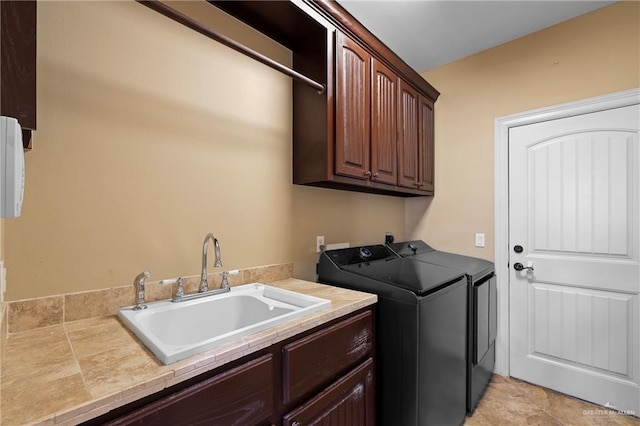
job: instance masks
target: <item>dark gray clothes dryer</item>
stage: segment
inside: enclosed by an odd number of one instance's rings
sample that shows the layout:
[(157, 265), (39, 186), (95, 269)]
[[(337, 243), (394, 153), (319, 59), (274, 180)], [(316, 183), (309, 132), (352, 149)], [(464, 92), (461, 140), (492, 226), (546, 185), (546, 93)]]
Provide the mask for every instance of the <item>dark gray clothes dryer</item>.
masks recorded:
[(319, 282), (376, 294), (379, 298), (376, 310), (376, 364), (377, 424), (383, 426), (459, 425), (464, 422), (466, 410), (467, 300), (467, 280), (463, 273), (454, 269), (403, 258), (384, 245), (369, 246), (327, 251), (321, 253), (317, 269)]
[(495, 270), (494, 264), (487, 260), (435, 250), (423, 241), (417, 240), (390, 244), (389, 248), (402, 257), (430, 264), (452, 268), (465, 274), (468, 286), (468, 342), (467, 365), (467, 413), (472, 414), (484, 393), (493, 373), (495, 362), (495, 343), (497, 324), (497, 300)]

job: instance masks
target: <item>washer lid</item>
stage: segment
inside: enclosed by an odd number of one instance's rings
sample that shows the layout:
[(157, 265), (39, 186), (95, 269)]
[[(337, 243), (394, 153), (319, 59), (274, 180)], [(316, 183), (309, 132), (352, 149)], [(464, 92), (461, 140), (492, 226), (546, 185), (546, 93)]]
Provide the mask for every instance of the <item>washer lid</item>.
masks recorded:
[(390, 259), (342, 266), (344, 270), (382, 282), (411, 291), (419, 295), (425, 294), (437, 289), (442, 286), (457, 281), (463, 277), (463, 272), (453, 269), (438, 265), (417, 261), (411, 258), (394, 258)]
[(419, 240), (413, 240), (409, 241), (394, 243), (389, 246), (392, 250), (402, 257), (406, 257), (418, 254), (427, 253), (435, 250), (423, 241)]

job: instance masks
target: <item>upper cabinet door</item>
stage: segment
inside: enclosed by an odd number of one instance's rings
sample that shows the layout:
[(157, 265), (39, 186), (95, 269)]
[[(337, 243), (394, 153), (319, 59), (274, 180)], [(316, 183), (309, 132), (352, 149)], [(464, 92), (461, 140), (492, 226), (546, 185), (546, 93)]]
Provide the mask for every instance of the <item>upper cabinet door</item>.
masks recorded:
[(419, 143), (419, 189), (433, 193), (434, 189), (434, 102), (421, 95), (420, 94), (419, 99), (418, 139)]
[(37, 6), (36, 1), (16, 1), (0, 0), (0, 109), (1, 115), (13, 117), (18, 120), (23, 130), (23, 142), (25, 148), (30, 148), (30, 130), (36, 130), (36, 38)]
[(399, 169), (398, 184), (400, 186), (418, 189), (419, 172), (418, 169), (418, 94), (416, 90), (400, 79), (399, 91), (398, 118), (398, 165)]
[(359, 45), (338, 31), (336, 51), (337, 60), (336, 73), (336, 122), (335, 173), (361, 179), (367, 179), (371, 176), (370, 161), (370, 67), (371, 55)]
[(371, 122), (371, 162), (372, 180), (397, 185), (397, 94), (398, 78), (395, 73), (374, 58), (372, 58), (372, 85)]

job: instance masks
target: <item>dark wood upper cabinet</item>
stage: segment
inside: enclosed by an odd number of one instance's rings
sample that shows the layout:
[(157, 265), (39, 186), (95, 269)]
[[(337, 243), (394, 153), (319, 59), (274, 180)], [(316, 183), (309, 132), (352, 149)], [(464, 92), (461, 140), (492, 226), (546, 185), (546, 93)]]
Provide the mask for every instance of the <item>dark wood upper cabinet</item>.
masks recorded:
[(433, 193), (434, 189), (434, 131), (434, 102), (420, 94), (418, 106), (418, 139), (419, 161), (419, 188), (426, 191)]
[(336, 150), (335, 174), (397, 186), (397, 92), (398, 78), (396, 74), (374, 57), (365, 49), (342, 33), (337, 31), (336, 42)]
[(413, 88), (402, 81), (400, 85), (399, 122), (399, 139), (398, 144), (399, 166), (399, 173), (398, 184), (403, 187), (412, 188), (432, 194), (434, 190), (434, 135), (433, 112), (433, 102), (420, 94)]
[(419, 181), (418, 166), (419, 153), (418, 150), (418, 95), (417, 91), (407, 84), (402, 81), (400, 85), (399, 108), (399, 139), (398, 143), (399, 169), (399, 174), (398, 185), (409, 188), (418, 188), (418, 179)]
[(366, 50), (342, 34), (338, 32), (336, 52), (337, 57), (336, 76), (336, 152), (335, 173), (341, 175), (368, 180), (371, 175), (370, 158), (370, 111), (371, 107), (370, 100), (371, 56)]
[(36, 129), (36, 38), (37, 6), (36, 1), (24, 1), (2, 0), (0, 4), (0, 59), (0, 115), (17, 118), (23, 130), (23, 143), (25, 148), (30, 148), (31, 136), (31, 131)]
[(397, 94), (398, 78), (396, 74), (376, 59), (372, 58), (371, 140), (371, 160), (372, 180), (395, 185), (398, 179), (397, 170)]
[(326, 0), (280, 1), (209, 1), (213, 4), (291, 49), (295, 70), (325, 84), (327, 90), (321, 94), (298, 82), (293, 82), (293, 183), (297, 184), (400, 196), (433, 195), (433, 106), (440, 93), (374, 36), (335, 1)]

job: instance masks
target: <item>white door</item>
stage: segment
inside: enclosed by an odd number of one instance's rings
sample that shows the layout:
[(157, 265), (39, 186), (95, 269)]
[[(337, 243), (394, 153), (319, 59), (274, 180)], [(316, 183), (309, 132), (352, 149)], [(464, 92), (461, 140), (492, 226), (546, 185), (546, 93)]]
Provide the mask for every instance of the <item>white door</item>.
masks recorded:
[(640, 188), (640, 150), (639, 145), (640, 105), (619, 108), (511, 128), (509, 132), (509, 207), (510, 375), (515, 377), (599, 404), (640, 413), (640, 217), (639, 210)]

